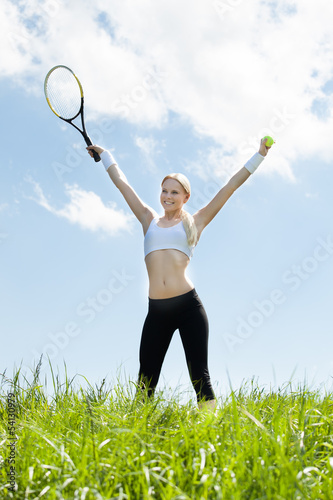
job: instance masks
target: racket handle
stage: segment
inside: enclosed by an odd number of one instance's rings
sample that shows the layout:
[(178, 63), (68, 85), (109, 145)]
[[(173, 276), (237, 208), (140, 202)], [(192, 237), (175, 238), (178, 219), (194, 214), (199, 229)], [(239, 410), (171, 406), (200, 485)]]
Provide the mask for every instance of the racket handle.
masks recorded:
[[(97, 162), (101, 161), (100, 155), (94, 150), (92, 150), (94, 160)], [(84, 136), (86, 144), (89, 146), (91, 146), (93, 145), (91, 140), (90, 140), (89, 136)]]
[(102, 161), (101, 160), (100, 155), (95, 151), (93, 149), (93, 157), (95, 161), (96, 162)]

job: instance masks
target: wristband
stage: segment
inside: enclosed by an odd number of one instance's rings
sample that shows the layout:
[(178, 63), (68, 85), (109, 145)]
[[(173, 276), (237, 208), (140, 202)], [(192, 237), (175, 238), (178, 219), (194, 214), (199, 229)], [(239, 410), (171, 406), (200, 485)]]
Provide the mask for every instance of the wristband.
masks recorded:
[(100, 155), (100, 157), (104, 166), (106, 170), (112, 165), (117, 164), (113, 156), (108, 150), (104, 150)]
[(264, 159), (265, 157), (261, 155), (261, 154), (257, 152), (250, 158), (244, 166), (252, 175), (256, 169), (257, 169)]

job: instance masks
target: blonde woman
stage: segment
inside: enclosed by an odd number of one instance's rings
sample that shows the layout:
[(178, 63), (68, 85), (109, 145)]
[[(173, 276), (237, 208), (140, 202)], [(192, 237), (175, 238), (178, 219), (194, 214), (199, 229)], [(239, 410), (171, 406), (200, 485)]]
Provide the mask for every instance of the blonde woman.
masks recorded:
[(110, 178), (122, 194), (131, 209), (141, 224), (144, 232), (144, 251), (149, 280), (149, 302), (148, 313), (143, 326), (140, 348), (140, 364), (138, 385), (151, 396), (156, 388), (165, 356), (174, 332), (178, 329), (185, 352), (188, 369), (197, 398), (199, 408), (214, 410), (216, 403), (208, 369), (208, 321), (204, 307), (192, 283), (186, 275), (186, 270), (204, 228), (210, 223), (233, 193), (247, 180), (264, 159), (270, 148), (266, 147), (266, 140), (262, 140), (258, 151), (220, 190), (211, 201), (192, 216), (184, 208), (191, 195), (189, 180), (182, 174), (171, 174), (165, 177), (161, 184), (160, 200), (164, 213), (161, 217), (140, 199), (115, 161), (111, 153), (96, 145), (87, 148), (91, 157), (93, 149), (99, 154)]

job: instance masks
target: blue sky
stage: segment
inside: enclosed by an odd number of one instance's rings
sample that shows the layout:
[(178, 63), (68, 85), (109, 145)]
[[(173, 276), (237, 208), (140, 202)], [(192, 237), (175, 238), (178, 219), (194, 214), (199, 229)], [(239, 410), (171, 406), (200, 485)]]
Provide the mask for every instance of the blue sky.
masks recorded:
[[(106, 377), (110, 383), (117, 378), (135, 380), (138, 372), (138, 353), (142, 325), (147, 312), (148, 284), (144, 262), (142, 229), (100, 165), (89, 159), (79, 133), (52, 115), (43, 95), (43, 82), (48, 69), (57, 64), (69, 65), (81, 79), (85, 91), (87, 129), (94, 142), (110, 149), (139, 195), (160, 213), (159, 199), (160, 181), (169, 172), (180, 171), (189, 177), (193, 190), (187, 209), (192, 213), (204, 206), (257, 149), (261, 137), (268, 133), (277, 140), (264, 163), (234, 195), (203, 233), (187, 272), (205, 306), (210, 321), (209, 366), (216, 393), (220, 395), (254, 377), (264, 387), (281, 387), (292, 378), (294, 385), (306, 381), (310, 386), (331, 388), (333, 371), (332, 282), (333, 264), (332, 187), (332, 130), (333, 62), (332, 5), (324, 1), (238, 2), (158, 2), (72, 1), (64, 3), (57, 0), (19, 2), (4, 0), (1, 5), (1, 50), (0, 95), (2, 110), (2, 150), (0, 180), (1, 338), (0, 368), (9, 374), (21, 364), (27, 374), (43, 354), (62, 375), (65, 361), (69, 375), (82, 374), (93, 384)], [(181, 343), (176, 332), (164, 364), (159, 387), (183, 387), (187, 398), (193, 397)], [(46, 361), (41, 373), (50, 376)]]

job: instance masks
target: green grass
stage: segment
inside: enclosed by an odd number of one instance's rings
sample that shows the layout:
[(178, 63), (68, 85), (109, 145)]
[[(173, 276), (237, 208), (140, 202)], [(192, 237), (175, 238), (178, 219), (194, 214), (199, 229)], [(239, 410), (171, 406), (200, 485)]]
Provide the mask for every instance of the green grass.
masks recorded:
[[(63, 383), (53, 375), (53, 396), (48, 395), (45, 386), (39, 382), (39, 365), (31, 382), (23, 380), (18, 370), (11, 380), (2, 377), (0, 410), (1, 416), (0, 437), (2, 461), (0, 472), (0, 499), (69, 499), (73, 500), (110, 499), (146, 500), (151, 499), (200, 499), (252, 500), (333, 499), (333, 395), (300, 387), (294, 390), (289, 383), (284, 389), (267, 392), (252, 381), (244, 384), (240, 390), (219, 401), (217, 415), (200, 413), (193, 403), (179, 404), (175, 395), (168, 399), (160, 391), (152, 401), (144, 402), (135, 397), (134, 384), (93, 387), (88, 384), (87, 388), (77, 387), (66, 376)], [(15, 432), (17, 436), (15, 461), (17, 490), (13, 492), (8, 489), (8, 445), (9, 441), (7, 404), (9, 391), (15, 394), (16, 414)]]

